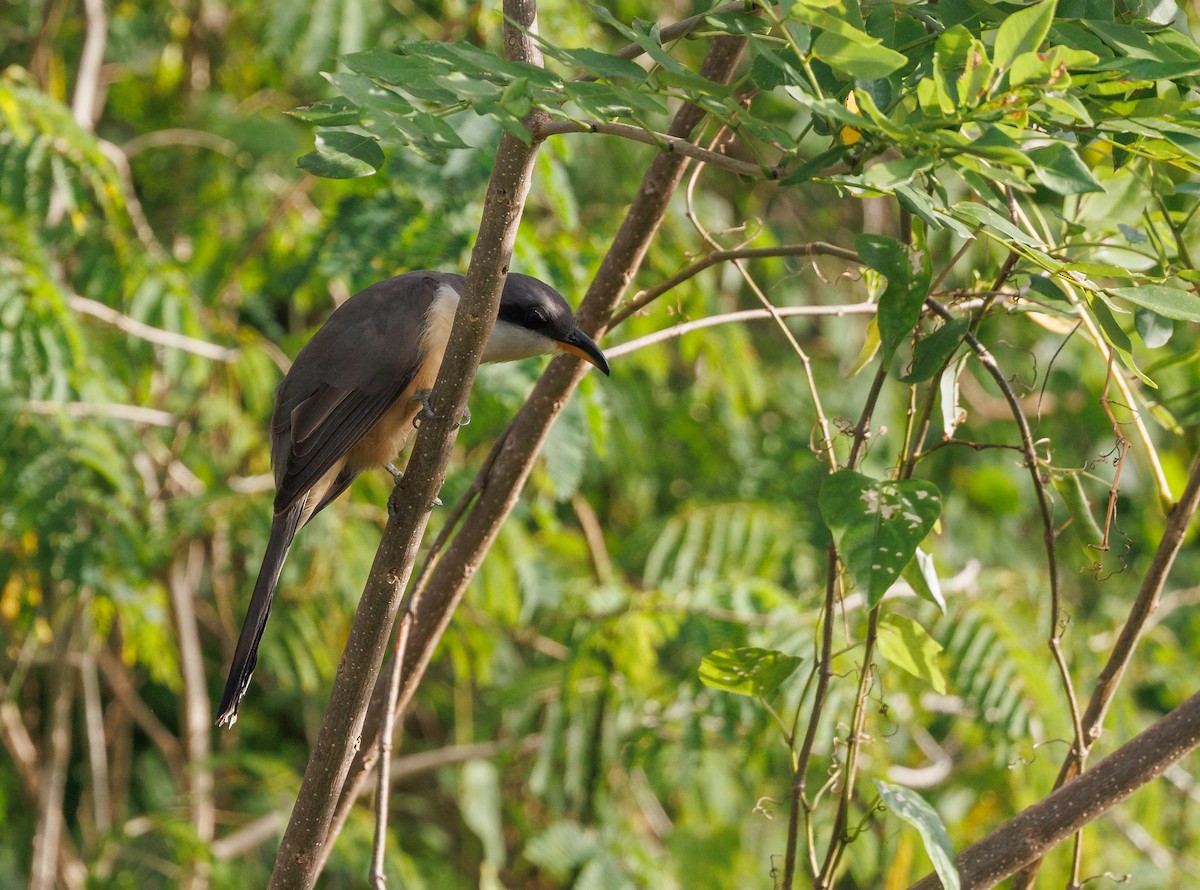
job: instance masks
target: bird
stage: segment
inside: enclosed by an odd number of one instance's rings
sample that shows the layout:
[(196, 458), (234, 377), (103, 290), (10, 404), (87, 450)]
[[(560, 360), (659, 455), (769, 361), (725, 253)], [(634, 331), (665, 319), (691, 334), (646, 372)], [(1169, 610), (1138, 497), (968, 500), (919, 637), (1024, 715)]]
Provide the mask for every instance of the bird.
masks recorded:
[[(391, 463), (403, 448), (419, 418), (431, 416), (428, 399), (445, 353), (465, 277), (455, 273), (413, 270), (360, 290), (337, 308), (300, 351), (277, 390), (270, 430), (272, 465), (276, 489), (270, 535), (219, 706), (217, 725), (232, 727), (249, 684), (283, 564), (297, 532), (346, 489), (363, 470), (382, 464), (399, 481), (400, 474)], [(504, 362), (559, 352), (571, 353), (609, 375), (609, 364), (598, 345), (578, 327), (568, 301), (551, 286), (526, 274), (507, 274), (495, 322), (480, 358), (484, 362)]]

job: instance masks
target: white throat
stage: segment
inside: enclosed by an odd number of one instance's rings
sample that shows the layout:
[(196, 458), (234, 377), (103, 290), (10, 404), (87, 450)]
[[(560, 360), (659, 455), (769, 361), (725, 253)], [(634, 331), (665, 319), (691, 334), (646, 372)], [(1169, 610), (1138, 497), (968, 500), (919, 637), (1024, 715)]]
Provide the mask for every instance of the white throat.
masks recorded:
[[(553, 339), (506, 321), (498, 319), (492, 329), (480, 360), (489, 363), (511, 361), (558, 352), (558, 345)], [(437, 292), (426, 317), (427, 341), (439, 341), (444, 344), (448, 339), (460, 296), (450, 286), (442, 286)]]

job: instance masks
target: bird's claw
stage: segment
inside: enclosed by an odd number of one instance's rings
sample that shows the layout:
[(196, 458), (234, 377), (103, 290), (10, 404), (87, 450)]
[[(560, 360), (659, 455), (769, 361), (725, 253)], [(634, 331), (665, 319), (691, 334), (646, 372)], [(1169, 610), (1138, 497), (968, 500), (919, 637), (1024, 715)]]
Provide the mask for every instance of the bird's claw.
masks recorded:
[[(415, 392), (412, 399), (421, 404), (422, 408), (413, 418), (413, 427), (419, 429), (423, 420), (430, 420), (439, 418), (430, 403), (431, 390), (426, 389)], [(458, 423), (460, 427), (468, 425), (472, 418), (470, 408), (465, 408), (464, 413)]]

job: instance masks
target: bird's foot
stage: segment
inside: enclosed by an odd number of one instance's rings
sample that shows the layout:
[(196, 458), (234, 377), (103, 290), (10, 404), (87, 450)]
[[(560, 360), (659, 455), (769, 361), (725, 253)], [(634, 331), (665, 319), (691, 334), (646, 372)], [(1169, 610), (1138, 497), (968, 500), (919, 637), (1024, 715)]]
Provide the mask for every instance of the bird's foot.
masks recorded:
[(398, 500), (401, 489), (400, 484), (404, 474), (390, 462), (384, 465), (384, 468), (392, 475), (394, 486), (387, 500), (387, 509), (389, 518), (394, 520), (397, 516), (398, 510)]
[(423, 420), (437, 419), (437, 415), (434, 411), (430, 403), (430, 398), (432, 390), (426, 389), (415, 392), (413, 396), (413, 400), (421, 404), (422, 408), (413, 418), (413, 427), (419, 428)]
[[(413, 400), (421, 404), (422, 408), (413, 418), (413, 426), (419, 429), (423, 420), (437, 419), (438, 416), (430, 404), (430, 397), (432, 390), (418, 390), (413, 396)], [(470, 408), (465, 408), (464, 413), (458, 423), (460, 427), (468, 425), (472, 418)]]
[[(397, 518), (400, 492), (400, 485), (403, 478), (403, 473), (390, 462), (384, 464), (384, 468), (391, 474), (394, 482), (394, 487), (387, 500), (387, 507), (389, 518), (393, 519)], [(444, 505), (440, 498), (435, 496), (432, 506), (439, 507)]]

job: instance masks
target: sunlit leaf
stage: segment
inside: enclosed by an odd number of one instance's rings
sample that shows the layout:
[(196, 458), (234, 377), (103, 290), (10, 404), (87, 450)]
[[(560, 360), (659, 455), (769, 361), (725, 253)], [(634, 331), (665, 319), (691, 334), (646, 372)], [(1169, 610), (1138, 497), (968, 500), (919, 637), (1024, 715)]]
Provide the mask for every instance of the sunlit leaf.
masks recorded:
[(888, 613), (880, 618), (878, 629), (878, 646), (880, 654), (891, 663), (929, 684), (938, 694), (945, 694), (947, 690), (946, 680), (939, 664), (939, 658), (942, 648), (919, 623), (907, 617)]
[(997, 68), (1003, 69), (1009, 67), (1020, 54), (1037, 51), (1046, 38), (1055, 14), (1057, 0), (1042, 0), (1009, 15), (1002, 21), (997, 32), (994, 49), (994, 63)]
[(1159, 285), (1142, 285), (1134, 287), (1117, 288), (1111, 289), (1112, 294), (1151, 311), (1166, 318), (1192, 322), (1200, 322), (1200, 298), (1190, 291)]
[(792, 674), (802, 661), (800, 657), (788, 655), (777, 651), (751, 647), (745, 648), (715, 650), (704, 657), (699, 668), (699, 678), (707, 686), (743, 696), (761, 697), (772, 693)]
[(318, 176), (337, 179), (354, 178), (372, 175), (384, 164), (384, 155), (376, 139), (357, 133), (333, 130), (329, 131), (319, 131), (316, 137), (316, 150), (301, 157), (297, 163), (300, 167)]
[(874, 781), (885, 806), (903, 820), (916, 828), (920, 834), (926, 851), (944, 890), (960, 890), (961, 882), (954, 858), (953, 847), (940, 816), (918, 793), (908, 788), (878, 780)]
[(918, 546), (931, 530), (941, 511), (940, 493), (932, 483), (917, 480), (879, 481), (853, 471), (843, 470), (825, 477), (819, 495), (819, 507), (823, 520), (832, 533), (839, 553), (852, 577), (865, 596), (869, 607), (876, 605), (914, 555)]

